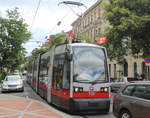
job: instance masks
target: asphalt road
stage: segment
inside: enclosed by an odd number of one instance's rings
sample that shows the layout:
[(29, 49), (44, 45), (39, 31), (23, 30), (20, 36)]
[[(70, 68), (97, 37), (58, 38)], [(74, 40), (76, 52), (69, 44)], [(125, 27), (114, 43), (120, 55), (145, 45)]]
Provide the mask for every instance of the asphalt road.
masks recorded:
[[(47, 104), (48, 103), (44, 100), (32, 90), (32, 89), (25, 81), (24, 84), (25, 85), (24, 88), (24, 92), (8, 92), (4, 94), (8, 94), (21, 97), (26, 97), (37, 100), (43, 102)], [(90, 115), (72, 115), (67, 113), (63, 111), (61, 112), (63, 112), (68, 115), (69, 115), (73, 118), (115, 118), (112, 113), (112, 105), (111, 103), (110, 112), (108, 114), (104, 114)], [(1, 95), (1, 91), (0, 89), (0, 93)], [(56, 108), (55, 108), (55, 109), (59, 110)]]

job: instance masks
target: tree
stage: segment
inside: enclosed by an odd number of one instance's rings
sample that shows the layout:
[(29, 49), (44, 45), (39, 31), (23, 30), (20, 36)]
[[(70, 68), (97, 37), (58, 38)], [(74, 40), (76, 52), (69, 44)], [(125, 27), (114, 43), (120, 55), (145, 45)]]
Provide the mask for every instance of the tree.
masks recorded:
[(22, 46), (22, 44), (26, 42), (31, 36), (31, 34), (28, 30), (27, 27), (29, 26), (25, 23), (23, 17), (22, 19), (18, 11), (18, 8), (13, 9), (15, 10), (7, 10), (7, 18), (1, 18), (0, 21), (0, 62), (1, 72), (2, 72), (4, 68), (10, 71), (13, 70), (21, 64), (24, 59), (25, 55), (25, 50)]
[(44, 52), (49, 51), (45, 48), (41, 47), (42, 48), (35, 48), (32, 52), (32, 56), (29, 60), (35, 59), (36, 58), (41, 54), (46, 53)]
[(150, 30), (150, 0), (110, 0), (110, 4), (106, 7), (106, 19), (109, 21), (110, 25), (105, 32), (104, 35), (106, 35), (109, 37), (109, 41), (106, 44), (107, 50), (108, 48), (109, 55), (111, 58), (115, 58), (120, 59), (124, 56), (129, 54), (129, 52), (134, 55), (141, 53), (143, 54), (143, 58), (145, 56), (150, 56), (150, 36), (149, 38)]
[(46, 46), (46, 47), (48, 50), (52, 48), (54, 45), (65, 42), (67, 38), (66, 33), (59, 33), (61, 34), (52, 35), (50, 36), (50, 40), (49, 38)]
[[(48, 37), (48, 41), (40, 48), (37, 48), (32, 51), (32, 58), (31, 56), (29, 60), (31, 60), (37, 58), (39, 55), (40, 54), (44, 53), (48, 51), (55, 45), (61, 43), (69, 42), (70, 39), (67, 37), (66, 33), (59, 33), (61, 34), (51, 35), (52, 36)], [(90, 42), (91, 43), (92, 42), (87, 36), (83, 34), (79, 34), (78, 36), (77, 34), (77, 38), (83, 40), (87, 41), (85, 42)]]
[(79, 39), (87, 42), (88, 43), (94, 43), (94, 41), (89, 38), (85, 33), (82, 33), (77, 35), (77, 39)]
[(37, 48), (32, 51), (32, 56), (28, 59), (31, 60), (37, 58), (40, 54), (44, 53), (50, 50), (54, 45), (65, 42), (66, 38), (66, 34), (64, 33), (60, 33), (62, 34), (50, 35), (52, 36), (48, 37), (48, 41), (44, 43), (46, 44), (43, 44), (43, 46), (39, 48)]

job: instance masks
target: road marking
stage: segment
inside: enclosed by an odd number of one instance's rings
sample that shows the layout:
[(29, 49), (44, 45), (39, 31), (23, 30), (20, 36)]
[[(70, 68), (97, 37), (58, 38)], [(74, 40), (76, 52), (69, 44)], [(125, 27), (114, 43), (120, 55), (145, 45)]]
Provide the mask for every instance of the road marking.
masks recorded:
[(32, 105), (33, 101), (30, 101), (30, 102), (26, 107), (21, 113), (19, 117), (19, 118), (23, 118), (24, 115), (30, 106)]

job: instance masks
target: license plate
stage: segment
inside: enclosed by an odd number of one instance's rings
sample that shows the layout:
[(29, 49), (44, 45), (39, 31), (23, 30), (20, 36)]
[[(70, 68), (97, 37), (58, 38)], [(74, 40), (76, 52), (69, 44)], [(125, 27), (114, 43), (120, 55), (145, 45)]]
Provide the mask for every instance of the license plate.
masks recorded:
[(95, 92), (91, 91), (89, 93), (90, 97), (91, 96), (95, 95)]

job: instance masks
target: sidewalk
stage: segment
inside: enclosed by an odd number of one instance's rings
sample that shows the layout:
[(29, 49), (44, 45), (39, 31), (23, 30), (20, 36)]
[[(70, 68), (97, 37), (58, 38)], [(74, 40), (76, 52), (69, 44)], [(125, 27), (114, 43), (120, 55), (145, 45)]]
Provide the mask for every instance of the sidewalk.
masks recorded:
[(10, 95), (0, 94), (0, 118), (70, 118), (72, 117), (60, 111), (56, 110), (48, 105), (38, 101), (32, 99), (21, 97), (12, 96)]

